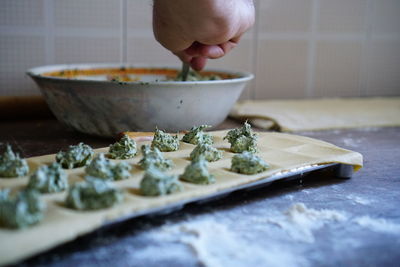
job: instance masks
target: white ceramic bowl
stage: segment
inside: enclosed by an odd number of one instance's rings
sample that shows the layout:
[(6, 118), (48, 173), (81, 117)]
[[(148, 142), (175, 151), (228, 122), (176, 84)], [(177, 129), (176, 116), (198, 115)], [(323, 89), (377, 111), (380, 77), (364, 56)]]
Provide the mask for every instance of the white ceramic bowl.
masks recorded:
[[(253, 78), (253, 74), (241, 72), (232, 72), (220, 70), (213, 70), (206, 74), (215, 73), (225, 78), (221, 80), (186, 82), (176, 81), (164, 81), (168, 77), (174, 77), (179, 70), (175, 68), (146, 67), (136, 66), (124, 66), (120, 64), (79, 64), (77, 65), (55, 65), (32, 68), (27, 72), (38, 85), (54, 115), (62, 122), (79, 131), (93, 135), (104, 136), (113, 136), (124, 131), (152, 131), (157, 127), (166, 131), (173, 132), (190, 129), (194, 125), (206, 124), (216, 126), (226, 118), (230, 110), (239, 97), (247, 82)], [(110, 81), (110, 75), (116, 75), (129, 81)]]

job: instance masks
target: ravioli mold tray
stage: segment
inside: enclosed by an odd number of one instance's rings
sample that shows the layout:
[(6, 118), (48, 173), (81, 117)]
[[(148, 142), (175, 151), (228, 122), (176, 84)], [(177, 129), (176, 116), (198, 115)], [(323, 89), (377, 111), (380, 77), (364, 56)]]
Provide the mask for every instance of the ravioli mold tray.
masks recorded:
[[(226, 196), (236, 191), (249, 190), (267, 186), (278, 181), (288, 181), (298, 179), (306, 179), (313, 173), (320, 172), (321, 180), (325, 179), (329, 172), (329, 177), (346, 178), (351, 178), (354, 171), (362, 167), (362, 155), (356, 152), (344, 149), (323, 141), (301, 136), (279, 133), (257, 133), (259, 137), (258, 143), (259, 151), (258, 155), (270, 165), (270, 169), (262, 173), (251, 175), (238, 174), (230, 171), (231, 158), (235, 155), (230, 151), (228, 142), (222, 139), (228, 131), (210, 132), (214, 138), (214, 146), (222, 151), (223, 156), (221, 160), (209, 163), (209, 171), (216, 176), (216, 183), (209, 185), (198, 185), (182, 182), (184, 191), (170, 195), (157, 197), (147, 197), (140, 194), (139, 185), (144, 173), (137, 164), (141, 157), (141, 152), (132, 159), (124, 160), (133, 166), (130, 179), (115, 182), (116, 186), (125, 192), (125, 197), (123, 202), (111, 208), (93, 211), (78, 211), (67, 208), (64, 203), (66, 192), (41, 195), (47, 206), (43, 221), (38, 224), (23, 230), (15, 230), (0, 228), (0, 265), (14, 263), (45, 251), (98, 229), (107, 226), (126, 220), (142, 216), (158, 216), (178, 210), (188, 204), (195, 203), (201, 205)], [(168, 172), (175, 175), (181, 174), (186, 166), (190, 162), (189, 155), (195, 145), (180, 142), (180, 150), (173, 152), (165, 152), (164, 156), (174, 161), (175, 168)], [(26, 177), (8, 179), (0, 178), (0, 188), (11, 188), (11, 190), (22, 190), (30, 178)], [(27, 158), (32, 173), (39, 165), (53, 163), (55, 154), (36, 157)], [(84, 179), (84, 168), (66, 170), (70, 184)], [(143, 144), (150, 144), (149, 140), (137, 140), (138, 148)], [(95, 149), (95, 153), (106, 153), (108, 148)]]

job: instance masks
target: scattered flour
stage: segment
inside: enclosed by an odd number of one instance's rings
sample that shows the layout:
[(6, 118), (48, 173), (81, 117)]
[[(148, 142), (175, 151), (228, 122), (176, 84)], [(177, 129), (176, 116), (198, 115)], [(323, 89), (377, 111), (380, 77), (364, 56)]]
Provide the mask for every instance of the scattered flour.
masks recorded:
[(280, 250), (271, 251), (245, 242), (238, 237), (224, 225), (210, 221), (206, 221), (183, 225), (179, 228), (182, 232), (190, 234), (182, 238), (182, 241), (192, 248), (197, 255), (199, 260), (206, 266), (243, 266), (246, 264), (251, 266), (262, 263), (266, 266), (285, 266), (292, 265), (291, 258)]
[(342, 130), (340, 129), (335, 129), (337, 130), (332, 130), (332, 133), (335, 134), (342, 134)]
[(217, 222), (211, 218), (207, 218), (194, 221), (165, 226), (153, 236), (155, 240), (160, 241), (179, 242), (185, 244), (192, 249), (201, 265), (213, 267), (228, 266), (236, 267), (243, 266), (269, 266), (273, 267), (296, 266), (309, 266), (302, 257), (295, 257), (289, 252), (283, 248), (276, 245), (268, 247), (260, 246), (245, 239), (238, 235), (224, 224)]
[(382, 127), (361, 127), (363, 128), (358, 128), (359, 131), (368, 132), (376, 132), (382, 129)]
[(354, 219), (354, 223), (355, 222), (360, 225), (360, 226), (365, 227), (373, 231), (386, 233), (393, 234), (400, 234), (400, 224), (393, 223), (381, 218), (372, 218), (368, 216), (361, 216), (363, 217), (358, 217)]
[(352, 195), (348, 195), (347, 198), (358, 204), (367, 205), (371, 203), (372, 201), (368, 199), (363, 198), (359, 196), (354, 195), (350, 194)]
[[(288, 210), (277, 216), (273, 216), (265, 219), (266, 222), (274, 224), (280, 227), (288, 233), (295, 240), (309, 243), (313, 243), (315, 239), (313, 231), (318, 229), (331, 222), (348, 222), (355, 223), (372, 231), (394, 234), (400, 234), (400, 224), (377, 218), (372, 218), (368, 216), (364, 216), (356, 217), (350, 220), (348, 216), (341, 211), (324, 209), (320, 210), (316, 210), (311, 208), (307, 208), (305, 204), (301, 203), (294, 203)], [(355, 201), (362, 203), (369, 203), (369, 201), (360, 197), (352, 196)]]
[(302, 192), (308, 194), (312, 193), (311, 192), (310, 190), (304, 189), (300, 192)]
[(359, 139), (355, 139), (350, 137), (347, 137), (342, 139), (343, 144), (348, 147), (359, 147), (359, 146), (362, 142), (364, 140)]
[[(233, 226), (217, 220), (212, 216), (203, 216), (178, 223), (168, 223), (161, 227), (146, 232), (145, 236), (159, 245), (133, 254), (137, 258), (144, 259), (160, 253), (171, 259), (176, 258), (193, 260), (193, 254), (202, 266), (216, 267), (229, 266), (235, 267), (244, 266), (269, 266), (273, 267), (294, 266), (307, 266), (311, 264), (302, 254), (295, 250), (289, 249), (285, 242), (269, 242), (262, 245), (258, 242), (252, 242), (252, 238), (246, 238), (246, 231), (252, 231), (256, 229), (271, 232), (271, 238), (276, 235), (272, 233), (278, 229), (272, 225), (278, 226), (293, 240), (312, 244), (315, 240), (314, 231), (319, 229), (329, 224), (347, 222), (343, 226), (349, 227), (348, 223), (374, 231), (391, 234), (400, 234), (400, 225), (383, 219), (379, 219), (363, 216), (351, 218), (342, 211), (327, 209), (316, 210), (308, 207), (303, 203), (294, 203), (285, 211), (281, 212), (276, 210), (262, 216), (253, 217), (251, 228), (241, 226), (239, 221)], [(356, 196), (350, 196), (350, 198), (361, 202), (366, 201)], [(186, 245), (186, 250), (178, 249), (181, 245)], [(171, 250), (175, 251), (173, 253), (167, 252)], [(194, 254), (188, 253), (190, 250)]]
[(304, 242), (311, 243), (315, 241), (315, 238), (313, 234), (313, 230), (319, 229), (327, 223), (332, 221), (339, 222), (347, 220), (347, 216), (343, 213), (335, 210), (317, 210), (308, 208), (302, 203), (295, 203), (285, 212), (280, 216), (275, 217), (267, 218), (267, 222), (272, 223), (277, 225), (287, 232), (293, 239)]
[(285, 198), (291, 201), (295, 198), (294, 197), (293, 195), (285, 195)]

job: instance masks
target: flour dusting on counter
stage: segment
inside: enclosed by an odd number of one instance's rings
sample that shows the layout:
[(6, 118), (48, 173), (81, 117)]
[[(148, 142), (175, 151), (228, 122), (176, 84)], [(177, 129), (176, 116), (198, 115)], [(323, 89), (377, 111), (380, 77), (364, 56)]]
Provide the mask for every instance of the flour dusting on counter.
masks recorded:
[(360, 146), (363, 140), (358, 138), (357, 140), (357, 138), (345, 137), (347, 138), (343, 138), (342, 141), (345, 146), (348, 147), (356, 148)]
[(361, 226), (369, 229), (373, 231), (386, 233), (391, 234), (400, 234), (400, 224), (397, 224), (386, 220), (381, 218), (373, 218), (369, 216), (362, 216), (354, 219), (354, 223), (355, 222)]
[(261, 247), (251, 242), (236, 234), (234, 230), (229, 229), (227, 225), (220, 223), (211, 218), (206, 217), (195, 221), (181, 223), (173, 225), (166, 225), (152, 234), (152, 238), (161, 242), (179, 242), (188, 246), (196, 256), (199, 263), (203, 266), (217, 267), (230, 266), (255, 266), (261, 263), (265, 266), (277, 267), (292, 266), (308, 266), (302, 258), (297, 258), (283, 248), (278, 246)]
[[(279, 215), (272, 216), (268, 218), (264, 218), (264, 221), (270, 223), (277, 225), (285, 231), (295, 240), (309, 243), (313, 243), (315, 239), (313, 232), (314, 231), (330, 223), (348, 222), (359, 225), (372, 231), (381, 232), (391, 234), (400, 234), (400, 224), (377, 218), (372, 218), (366, 215), (351, 218), (346, 214), (340, 211), (325, 209), (318, 210), (309, 208), (303, 203), (295, 203), (287, 210)], [(350, 195), (351, 199), (361, 204), (366, 204), (370, 203), (369, 201), (360, 197)], [(258, 222), (263, 221), (260, 218)]]
[(307, 208), (304, 203), (295, 203), (286, 211), (281, 214), (281, 215), (265, 219), (268, 222), (277, 225), (288, 233), (295, 240), (304, 242), (311, 243), (315, 241), (313, 231), (322, 227), (326, 224), (330, 222), (341, 222), (347, 220), (347, 216), (343, 213), (339, 211), (326, 209), (318, 210)]
[(361, 128), (357, 128), (357, 130), (365, 132), (376, 132), (382, 129), (382, 127), (363, 127)]
[(347, 196), (346, 195), (347, 199), (351, 200), (356, 203), (358, 204), (367, 205), (371, 203), (372, 201), (368, 199), (366, 199), (362, 197), (351, 194)]

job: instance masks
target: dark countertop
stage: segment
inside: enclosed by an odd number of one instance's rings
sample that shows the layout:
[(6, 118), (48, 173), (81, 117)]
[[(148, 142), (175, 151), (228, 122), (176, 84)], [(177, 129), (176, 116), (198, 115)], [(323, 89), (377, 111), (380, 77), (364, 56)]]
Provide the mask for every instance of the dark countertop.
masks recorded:
[[(181, 210), (168, 215), (139, 218), (106, 227), (22, 262), (21, 266), (53, 265), (62, 266), (81, 265), (120, 266), (280, 266), (337, 266), (341, 264), (347, 266), (398, 266), (400, 258), (400, 127), (393, 127), (296, 133), (330, 142), (339, 146), (360, 152), (364, 157), (364, 168), (348, 180), (336, 179), (319, 173), (308, 176), (303, 181), (281, 182), (268, 187), (247, 192), (236, 192), (223, 199), (203, 205), (190, 205)], [(81, 141), (96, 147), (108, 146), (113, 140), (87, 136), (68, 129), (53, 119), (29, 121), (0, 121), (0, 143), (10, 143), (25, 157), (53, 153)], [(301, 210), (301, 202), (307, 207), (306, 212), (291, 217), (286, 211), (296, 203), (295, 207)], [(238, 126), (236, 122), (228, 120), (218, 129)]]

